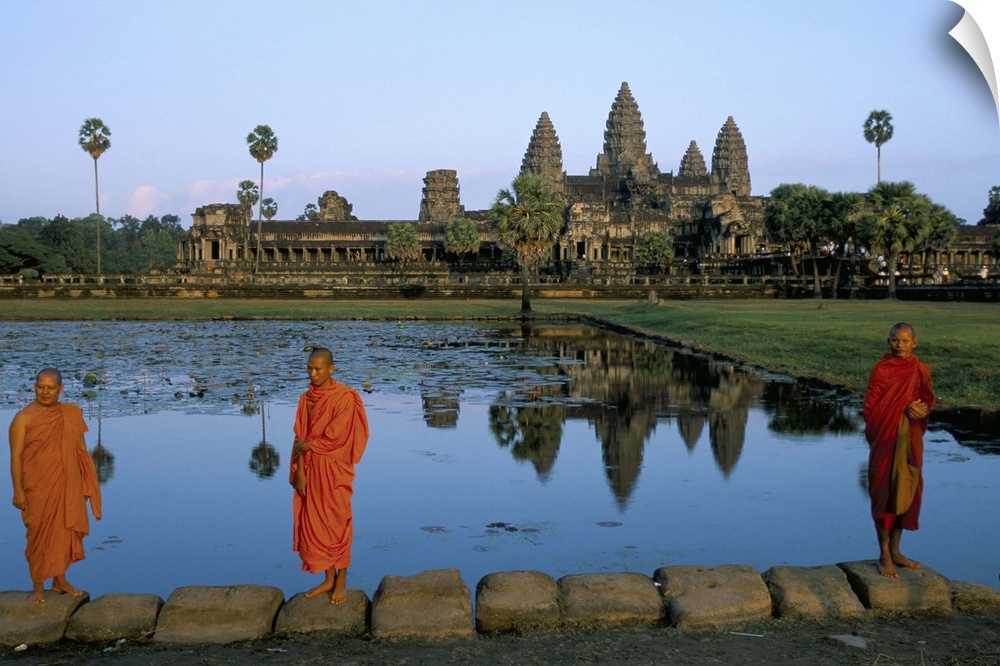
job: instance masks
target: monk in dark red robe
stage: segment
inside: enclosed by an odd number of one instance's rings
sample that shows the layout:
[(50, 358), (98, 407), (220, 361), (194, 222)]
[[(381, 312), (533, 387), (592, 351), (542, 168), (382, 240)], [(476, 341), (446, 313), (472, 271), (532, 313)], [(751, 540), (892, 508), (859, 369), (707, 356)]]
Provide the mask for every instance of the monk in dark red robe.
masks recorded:
[(923, 437), (934, 398), (930, 367), (911, 353), (918, 343), (911, 325), (899, 322), (890, 330), (889, 341), (890, 351), (877, 362), (871, 372), (864, 402), (865, 434), (870, 447), (868, 471), (868, 483), (872, 513), (880, 546), (879, 571), (885, 577), (898, 577), (897, 567), (920, 568), (920, 564), (902, 555), (899, 546), (903, 529), (918, 530), (923, 486), (922, 470), (923, 450)]
[(303, 563), (303, 570), (312, 573), (324, 572), (324, 582), (306, 593), (307, 598), (331, 591), (331, 604), (340, 604), (347, 600), (347, 570), (350, 564), (350, 551), (353, 535), (351, 499), (353, 493), (354, 465), (360, 461), (367, 443), (369, 430), (365, 409), (358, 392), (332, 379), (334, 368), (331, 351), (318, 347), (310, 355), (307, 367), (311, 382), (309, 388), (300, 398), (295, 420), (290, 482), (296, 491), (293, 497), (293, 549), (299, 553)]
[(71, 563), (84, 559), (82, 539), (90, 533), (86, 502), (88, 497), (95, 519), (101, 518), (101, 497), (94, 463), (86, 449), (84, 434), (87, 429), (79, 406), (58, 402), (63, 389), (61, 372), (47, 367), (38, 373), (34, 387), (36, 399), (15, 415), (9, 429), (14, 506), (20, 510), (26, 530), (27, 546), (25, 553), (33, 586), (28, 604), (45, 604), (44, 582), (52, 578), (52, 590), (76, 596), (85, 594), (66, 581), (65, 574)]

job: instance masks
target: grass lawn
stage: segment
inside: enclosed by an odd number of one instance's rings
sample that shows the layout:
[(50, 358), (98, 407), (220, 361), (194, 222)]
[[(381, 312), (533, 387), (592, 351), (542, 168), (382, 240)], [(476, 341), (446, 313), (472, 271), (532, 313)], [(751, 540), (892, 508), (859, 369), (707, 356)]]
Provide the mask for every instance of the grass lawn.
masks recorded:
[[(862, 394), (871, 365), (887, 350), (886, 340), (890, 326), (901, 320), (914, 325), (919, 343), (917, 354), (932, 366), (939, 405), (1000, 406), (1000, 306), (988, 303), (916, 302), (909, 301), (715, 300), (665, 301), (656, 306), (644, 302), (585, 299), (533, 299), (535, 315), (585, 315), (667, 338), (777, 372), (823, 380)], [(518, 317), (520, 300), (325, 300), (186, 299), (166, 300), (140, 299), (22, 299), (3, 302), (0, 320), (157, 319), (253, 318), (330, 319), (425, 317), (430, 319)]]

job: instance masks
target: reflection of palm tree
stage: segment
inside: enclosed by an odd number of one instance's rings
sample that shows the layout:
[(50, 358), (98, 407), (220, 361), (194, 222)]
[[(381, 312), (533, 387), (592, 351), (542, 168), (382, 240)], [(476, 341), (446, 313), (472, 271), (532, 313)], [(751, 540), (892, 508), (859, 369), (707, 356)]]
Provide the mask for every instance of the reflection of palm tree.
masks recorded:
[(113, 477), (114, 471), (114, 455), (102, 445), (99, 442), (96, 447), (90, 451), (96, 470), (99, 484), (104, 485)]
[(252, 450), (249, 465), (250, 470), (260, 479), (267, 479), (273, 477), (276, 471), (280, 466), (280, 454), (274, 446), (265, 441), (262, 441)]
[(563, 423), (565, 419), (565, 406), (561, 404), (526, 405), (513, 403), (505, 392), (489, 408), (489, 421), (490, 429), (500, 446), (509, 447), (515, 459), (531, 462), (541, 480), (545, 481), (555, 462), (561, 441)]

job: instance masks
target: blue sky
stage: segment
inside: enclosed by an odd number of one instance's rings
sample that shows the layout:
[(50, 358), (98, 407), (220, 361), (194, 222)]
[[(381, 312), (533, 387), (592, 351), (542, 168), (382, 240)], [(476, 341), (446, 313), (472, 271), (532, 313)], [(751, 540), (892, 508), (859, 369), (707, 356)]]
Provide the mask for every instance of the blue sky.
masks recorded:
[[(991, 186), (1000, 184), (1000, 123), (989, 86), (966, 52), (947, 35), (964, 11), (946, 0), (712, 0), (677, 2), (666, 0), (379, 0), (349, 2), (296, 0), (116, 0), (3, 0), (0, 4), (0, 221), (8, 224), (32, 215), (82, 217), (94, 211), (93, 162), (76, 141), (83, 119), (98, 116), (112, 129), (112, 147), (100, 158), (101, 210), (106, 216), (178, 214), (187, 227), (197, 206), (234, 201), (238, 180), (259, 178), (259, 166), (248, 154), (244, 137), (258, 124), (270, 124), (279, 139), (279, 150), (265, 166), (265, 195), (277, 199), (280, 219), (292, 219), (328, 189), (346, 196), (360, 219), (417, 219), (425, 172), (442, 168), (457, 169), (464, 207), (481, 210), (515, 176), (539, 114), (548, 111), (559, 137), (568, 174), (585, 174), (596, 164), (610, 107), (622, 82), (627, 81), (643, 115), (648, 149), (663, 172), (676, 171), (688, 143), (695, 139), (709, 163), (716, 136), (728, 116), (733, 115), (747, 144), (753, 194), (765, 195), (781, 182), (803, 182), (834, 190), (865, 191), (876, 179), (876, 150), (862, 137), (862, 125), (871, 109), (890, 110), (896, 134), (882, 149), (882, 179), (909, 181), (971, 224), (980, 220)], [(976, 9), (966, 3), (991, 42), (1000, 29), (995, 9)]]

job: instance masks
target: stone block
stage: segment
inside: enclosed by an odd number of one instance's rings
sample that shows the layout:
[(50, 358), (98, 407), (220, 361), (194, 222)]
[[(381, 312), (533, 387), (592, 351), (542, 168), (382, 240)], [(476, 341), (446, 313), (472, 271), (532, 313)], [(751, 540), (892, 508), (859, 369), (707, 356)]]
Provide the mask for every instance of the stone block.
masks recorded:
[(286, 635), (320, 632), (344, 636), (358, 637), (366, 634), (372, 604), (363, 590), (348, 590), (346, 603), (336, 605), (331, 604), (329, 594), (323, 594), (307, 599), (303, 593), (295, 594), (279, 611), (275, 625), (275, 633)]
[(770, 595), (767, 586), (757, 571), (746, 565), (725, 565), (716, 567), (686, 566), (670, 566), (657, 569), (653, 579), (660, 584), (669, 620), (676, 627), (728, 626), (737, 625), (770, 617), (772, 612)]
[(892, 611), (914, 613), (948, 614), (952, 609), (950, 581), (926, 566), (919, 569), (898, 567), (899, 578), (888, 578), (881, 575), (878, 570), (878, 562), (874, 560), (847, 562), (837, 564), (845, 573), (852, 588), (865, 607), (877, 611)]
[(157, 617), (164, 603), (163, 599), (157, 595), (127, 594), (116, 593), (103, 595), (92, 602), (83, 605), (71, 616), (64, 636), (72, 640), (88, 642), (112, 641), (121, 638), (136, 640), (151, 636), (155, 629)]
[(49, 590), (45, 592), (45, 604), (27, 604), (31, 591), (0, 591), (0, 645), (15, 646), (24, 643), (28, 645), (60, 641), (64, 636), (69, 618), (78, 608), (89, 600), (89, 595), (85, 593), (78, 597)]
[(769, 569), (762, 574), (772, 599), (772, 609), (775, 616), (784, 618), (833, 619), (855, 619), (863, 616), (866, 610), (853, 591), (843, 571), (834, 564), (814, 567), (798, 567), (776, 566)]
[(474, 636), (471, 593), (457, 569), (428, 570), (411, 576), (387, 576), (382, 579), (374, 595), (372, 603), (371, 622), (372, 635), (376, 638), (414, 637), (419, 638), (460, 637)]
[(223, 644), (237, 641), (258, 639), (269, 633), (273, 628), (276, 615), (284, 600), (281, 589), (259, 585), (214, 586), (194, 586), (177, 588), (168, 598), (159, 615), (154, 638), (155, 642), (182, 643), (208, 643)]
[(494, 572), (482, 578), (476, 587), (475, 621), (477, 630), (484, 633), (512, 631), (550, 626), (558, 622), (560, 614), (557, 583), (553, 578), (539, 571)]
[(1000, 592), (986, 585), (955, 581), (951, 581), (952, 605), (955, 610), (962, 612), (986, 612), (1000, 615)]
[(557, 581), (563, 609), (563, 621), (572, 624), (618, 624), (628, 622), (656, 622), (663, 618), (663, 599), (653, 582), (648, 576), (638, 573), (609, 573), (605, 574), (581, 574), (564, 576)]

